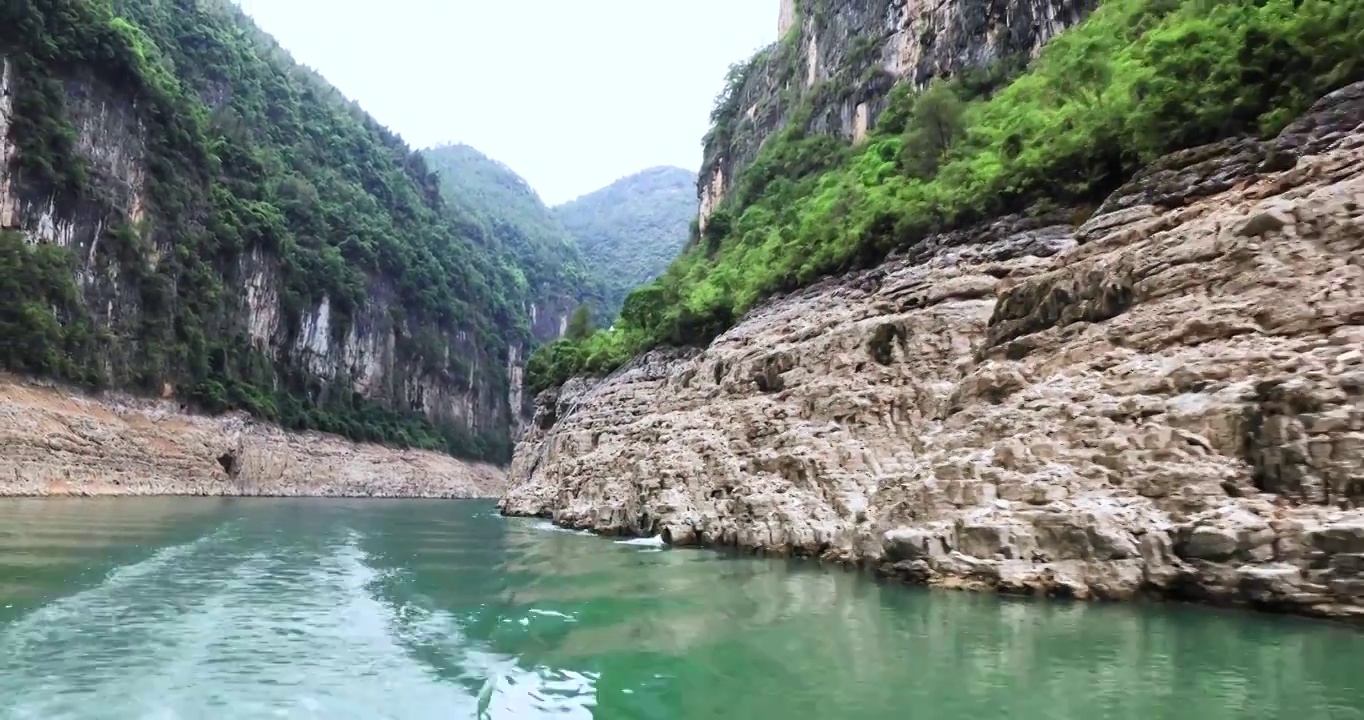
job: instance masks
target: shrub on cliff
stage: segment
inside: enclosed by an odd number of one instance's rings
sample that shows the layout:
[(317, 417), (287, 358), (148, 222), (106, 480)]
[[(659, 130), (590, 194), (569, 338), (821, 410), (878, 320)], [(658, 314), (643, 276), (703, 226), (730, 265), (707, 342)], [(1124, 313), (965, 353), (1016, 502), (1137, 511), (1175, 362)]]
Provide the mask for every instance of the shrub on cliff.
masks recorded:
[[(933, 99), (935, 118), (953, 121), (939, 128), (925, 125), (913, 95), (897, 89), (883, 122), (866, 143), (828, 169), (791, 168), (791, 175), (770, 179), (765, 164), (806, 140), (791, 132), (771, 138), (720, 210), (733, 220), (719, 229), (712, 223), (703, 242), (687, 250), (639, 301), (649, 307), (616, 325), (613, 338), (590, 337), (589, 344), (617, 348), (619, 362), (657, 343), (705, 344), (763, 298), (808, 284), (822, 276), (881, 261), (891, 250), (916, 244), (931, 233), (1039, 203), (1082, 203), (1100, 200), (1145, 163), (1173, 150), (1244, 133), (1271, 136), (1323, 93), (1364, 75), (1364, 5), (1326, 0), (1107, 0), (1082, 23), (1055, 38), (1018, 78), (984, 98), (970, 95), (996, 86), (973, 76), (934, 86), (918, 100)], [(550, 366), (557, 374), (531, 377), (536, 385), (550, 386), (587, 367)]]

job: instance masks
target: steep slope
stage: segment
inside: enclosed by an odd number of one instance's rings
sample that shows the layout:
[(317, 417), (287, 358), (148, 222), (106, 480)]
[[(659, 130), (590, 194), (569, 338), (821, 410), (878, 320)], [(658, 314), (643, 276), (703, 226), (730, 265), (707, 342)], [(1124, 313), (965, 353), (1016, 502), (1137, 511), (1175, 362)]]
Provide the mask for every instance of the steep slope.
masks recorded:
[(573, 238), (525, 180), (508, 167), (467, 145), (446, 145), (422, 151), (427, 165), (439, 175), (442, 194), (450, 206), (482, 223), (485, 236), (499, 244), (499, 251), (507, 257), (507, 264), (531, 302), (525, 311), (529, 314), (532, 336), (536, 342), (552, 341), (563, 334), (570, 316), (578, 305), (586, 303), (600, 306), (602, 299), (601, 280), (585, 265)]
[(475, 458), (505, 459), (519, 350), (530, 342), (525, 286), (499, 258), (477, 219), (445, 205), (423, 159), (310, 70), (298, 66), (228, 0), (51, 0), (0, 5), (0, 292), (0, 362), (11, 370), (178, 399), (209, 411), (241, 409), (291, 428), (325, 430), (360, 439), (435, 448)]
[(554, 214), (571, 235), (581, 251), (587, 267), (604, 286), (605, 296), (601, 320), (614, 320), (630, 290), (659, 276), (677, 255), (687, 240), (689, 227), (696, 215), (695, 174), (679, 168), (659, 167), (645, 170), (619, 180), (604, 188), (554, 208)]
[(533, 428), (517, 448), (503, 510), (608, 533), (662, 534), (665, 540), (793, 552), (870, 565), (888, 574), (948, 586), (1079, 597), (1125, 598), (1144, 593), (1364, 620), (1364, 266), (1364, 86), (1363, 82), (1329, 96), (1272, 142), (1229, 141), (1170, 155), (1121, 188), (1078, 228), (1061, 215), (1029, 219), (1016, 216), (929, 238), (907, 255), (875, 269), (829, 280), (758, 308), (703, 350), (651, 352), (603, 381), (577, 379), (540, 396)]
[[(748, 126), (740, 97), (750, 85), (740, 67), (716, 104), (714, 136), (745, 126), (757, 134), (760, 149), (726, 185), (723, 201), (711, 209), (704, 232), (657, 281), (632, 292), (614, 329), (571, 347), (549, 347), (526, 365), (530, 387), (551, 387), (576, 373), (609, 371), (643, 350), (666, 345), (703, 346), (768, 298), (800, 289), (832, 274), (868, 267), (918, 246), (934, 234), (1010, 213), (1043, 213), (1062, 206), (1082, 218), (1142, 166), (1174, 150), (1244, 133), (1270, 137), (1323, 93), (1363, 75), (1364, 7), (1321, 0), (1215, 3), (1192, 0), (1108, 0), (1042, 48), (1024, 71), (994, 50), (997, 39), (958, 53), (954, 76), (920, 90), (909, 75), (885, 92), (884, 110), (856, 144), (810, 124), (828, 96), (859, 85), (859, 78), (839, 71), (812, 91), (795, 92), (788, 84), (769, 87), (772, 102), (800, 98), (779, 129)], [(855, 47), (878, 48), (881, 25), (870, 35), (847, 35), (843, 10), (819, 16), (826, 3), (810, 3), (809, 22), (749, 64), (765, 68), (771, 54), (790, 43), (807, 48), (831, 47), (825, 39)], [(988, 28), (1037, 3), (1022, 0), (991, 5)], [(982, 8), (974, 2), (945, 2), (932, 12), (966, 18)], [(927, 53), (938, 36), (926, 31), (916, 52)], [(865, 5), (891, 12), (904, 3), (878, 2)], [(972, 66), (976, 59), (995, 61), (987, 67)], [(845, 47), (839, 57), (858, 55)]]
[(968, 75), (973, 84), (994, 84), (1023, 64), (1057, 34), (1080, 21), (1099, 4), (1099, 0), (1016, 0), (988, 3), (955, 0), (933, 4), (875, 0), (868, 2), (828, 2), (824, 0), (780, 0), (779, 42), (732, 68), (712, 117), (714, 126), (704, 139), (703, 163), (698, 186), (702, 230), (743, 171), (756, 159), (764, 143), (780, 130), (793, 129), (858, 141), (866, 138), (892, 100), (892, 88), (923, 89), (932, 79)]

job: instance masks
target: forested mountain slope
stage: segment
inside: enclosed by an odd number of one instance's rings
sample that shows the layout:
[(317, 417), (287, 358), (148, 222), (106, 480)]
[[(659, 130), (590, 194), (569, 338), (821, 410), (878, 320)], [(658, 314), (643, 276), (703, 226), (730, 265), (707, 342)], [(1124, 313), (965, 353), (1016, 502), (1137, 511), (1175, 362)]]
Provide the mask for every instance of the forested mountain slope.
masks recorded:
[(484, 235), (497, 242), (506, 267), (531, 303), (527, 308), (535, 341), (554, 340), (562, 334), (568, 318), (579, 304), (586, 303), (600, 307), (602, 302), (601, 279), (583, 262), (579, 247), (566, 229), (525, 180), (508, 167), (467, 145), (453, 144), (422, 151), (428, 166), (439, 175), (442, 194), (449, 206), (482, 223)]
[[(1005, 14), (978, 18), (967, 3), (945, 3), (932, 13), (908, 17), (901, 3), (870, 3), (864, 12), (803, 0), (787, 3), (791, 20), (783, 39), (732, 70), (715, 108), (701, 187), (704, 234), (659, 278), (629, 295), (616, 328), (579, 342), (561, 342), (542, 349), (527, 366), (529, 386), (541, 390), (576, 374), (608, 372), (642, 350), (663, 345), (703, 346), (767, 298), (810, 285), (824, 276), (879, 263), (891, 253), (911, 250), (933, 234), (1018, 211), (1041, 215), (1063, 209), (1079, 220), (1144, 164), (1170, 151), (1237, 135), (1271, 136), (1322, 94), (1364, 75), (1364, 5), (1323, 0), (1270, 0), (1212, 3), (1195, 0), (1106, 0), (1085, 15), (1090, 4), (1031, 0), (1005, 4)], [(1047, 18), (1045, 33), (1019, 39), (1012, 34), (1022, 16)], [(877, 7), (898, 32), (885, 37)], [(1032, 50), (1058, 32), (1034, 58)]]
[(555, 340), (566, 330), (569, 317), (578, 305), (587, 305), (595, 323), (606, 325), (615, 318), (627, 293), (662, 273), (683, 247), (696, 214), (695, 173), (671, 166), (646, 169), (561, 205), (549, 209), (525, 180), (508, 167), (467, 145), (451, 144), (422, 151), (427, 163), (438, 175), (446, 203), (483, 223), (487, 235), (497, 241), (519, 283), (523, 279), (532, 304), (530, 313), (535, 341)]
[(239, 408), (291, 428), (320, 428), (356, 438), (444, 449), (465, 456), (504, 460), (508, 453), (510, 370), (529, 337), (527, 284), (477, 215), (442, 201), (436, 176), (421, 157), (312, 71), (300, 66), (227, 0), (20, 0), (0, 4), (0, 296), (0, 365), (15, 371), (175, 398), (210, 411)]
[(604, 286), (604, 320), (614, 320), (630, 290), (659, 276), (677, 255), (687, 240), (689, 227), (696, 215), (695, 174), (681, 168), (657, 166), (621, 179), (604, 188), (554, 208), (554, 213), (574, 239), (588, 268)]

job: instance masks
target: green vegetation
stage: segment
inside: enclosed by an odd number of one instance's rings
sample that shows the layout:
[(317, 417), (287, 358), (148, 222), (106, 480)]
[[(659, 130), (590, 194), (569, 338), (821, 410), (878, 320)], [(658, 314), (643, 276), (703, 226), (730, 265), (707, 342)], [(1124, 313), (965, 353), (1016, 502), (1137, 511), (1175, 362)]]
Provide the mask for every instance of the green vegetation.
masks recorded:
[[(897, 89), (874, 135), (856, 150), (829, 139), (805, 136), (798, 120), (767, 142), (709, 224), (705, 239), (689, 247), (659, 280), (632, 292), (614, 329), (598, 332), (581, 342), (563, 341), (542, 349), (528, 364), (528, 384), (534, 391), (557, 384), (573, 374), (607, 372), (642, 350), (665, 344), (705, 344), (763, 298), (806, 285), (821, 276), (879, 262), (893, 249), (915, 245), (931, 233), (1039, 204), (1085, 204), (1101, 199), (1142, 165), (1167, 152), (1242, 133), (1273, 134), (1325, 92), (1364, 75), (1364, 5), (1323, 0), (1108, 0), (1080, 25), (1058, 36), (1022, 74), (996, 91), (999, 79), (944, 82), (919, 95)], [(723, 120), (750, 64), (735, 69), (716, 108), (716, 121)]]
[(576, 308), (567, 325), (564, 337), (571, 341), (581, 341), (592, 335), (596, 331), (589, 306), (582, 305)]
[(480, 223), (482, 235), (497, 246), (489, 250), (498, 257), (504, 269), (515, 277), (520, 287), (532, 300), (557, 296), (583, 301), (601, 302), (600, 282), (586, 267), (570, 234), (524, 179), (503, 164), (466, 145), (445, 145), (422, 152), (429, 167), (439, 175), (442, 194), (447, 204)]
[(58, 377), (98, 387), (103, 381), (97, 369), (83, 366), (73, 361), (72, 357), (92, 357), (98, 345), (89, 321), (81, 307), (79, 292), (75, 284), (75, 270), (72, 254), (51, 245), (29, 245), (19, 233), (0, 231), (0, 297), (7, 298), (0, 306), (0, 366), (22, 371)]
[[(14, 68), (15, 100), (11, 137), (19, 148), (14, 185), (28, 198), (56, 200), (59, 215), (91, 214), (113, 219), (90, 261), (97, 280), (90, 288), (76, 288), (73, 272), (88, 248), (30, 247), (13, 235), (0, 236), (0, 291), (23, 300), (0, 307), (0, 359), (6, 367), (93, 384), (156, 391), (167, 381), (206, 410), (243, 409), (290, 427), (322, 429), (361, 439), (427, 447), (476, 458), (505, 459), (509, 450), (505, 429), (476, 437), (457, 427), (434, 424), (393, 398), (382, 406), (267, 358), (247, 338), (242, 283), (247, 266), (264, 257), (282, 276), (283, 331), (291, 345), (306, 312), (328, 299), (333, 340), (342, 338), (376, 293), (388, 300), (404, 368), (451, 385), (477, 387), (490, 406), (505, 395), (507, 342), (526, 338), (524, 280), (492, 247), (479, 222), (441, 203), (436, 179), (419, 156), (310, 70), (303, 69), (227, 0), (167, 2), (148, 0), (22, 0), (0, 4), (0, 43)], [(137, 115), (146, 158), (148, 215), (136, 228), (118, 221), (125, 209), (110, 199), (109, 179), (96, 177), (76, 151), (76, 134), (64, 81), (88, 82)], [(117, 300), (118, 317), (96, 325), (88, 310)]]
[(604, 294), (600, 317), (612, 320), (619, 313), (625, 298), (632, 289), (660, 275), (677, 255), (687, 240), (688, 227), (696, 213), (696, 176), (681, 168), (661, 167), (643, 171), (617, 181), (604, 188), (554, 208), (554, 214), (573, 238), (582, 254), (587, 267), (602, 285)]

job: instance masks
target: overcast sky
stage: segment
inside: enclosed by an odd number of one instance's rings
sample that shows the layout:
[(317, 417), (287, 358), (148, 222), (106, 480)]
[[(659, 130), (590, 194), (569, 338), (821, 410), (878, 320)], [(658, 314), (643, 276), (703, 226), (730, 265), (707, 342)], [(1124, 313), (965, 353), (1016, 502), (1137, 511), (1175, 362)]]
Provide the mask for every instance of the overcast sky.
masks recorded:
[(565, 202), (648, 166), (671, 165), (697, 170), (711, 106), (730, 63), (744, 59), (776, 38), (779, 1), (770, 0), (238, 0), (242, 7), (301, 62), (314, 68), (416, 148), (447, 142), (464, 142), (501, 161), (526, 178), (550, 205)]

